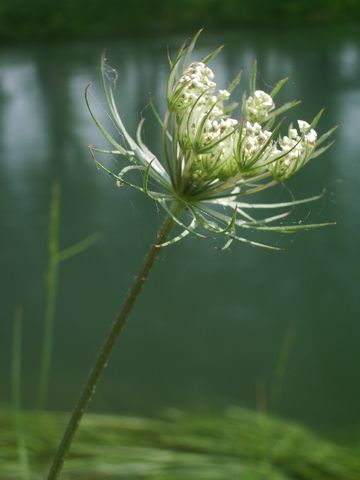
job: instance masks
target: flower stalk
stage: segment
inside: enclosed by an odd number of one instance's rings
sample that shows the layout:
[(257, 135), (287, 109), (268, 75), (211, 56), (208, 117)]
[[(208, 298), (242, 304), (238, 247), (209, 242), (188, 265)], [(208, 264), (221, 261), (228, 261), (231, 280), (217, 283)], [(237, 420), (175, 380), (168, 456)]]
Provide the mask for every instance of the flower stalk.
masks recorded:
[[(159, 254), (160, 250), (159, 246), (165, 242), (174, 222), (171, 216), (169, 215), (160, 229), (158, 233), (155, 241), (150, 248), (134, 281), (125, 298), (122, 308), (111, 326), (107, 336), (102, 346), (99, 351), (97, 358), (91, 370), (78, 400), (74, 408), (48, 474), (47, 480), (55, 480), (59, 478), (66, 457), (83, 416), (101, 378), (103, 372), (107, 364), (112, 351), (123, 329), (127, 319), (148, 277), (149, 273)], [(177, 214), (181, 206), (175, 206), (172, 211)]]

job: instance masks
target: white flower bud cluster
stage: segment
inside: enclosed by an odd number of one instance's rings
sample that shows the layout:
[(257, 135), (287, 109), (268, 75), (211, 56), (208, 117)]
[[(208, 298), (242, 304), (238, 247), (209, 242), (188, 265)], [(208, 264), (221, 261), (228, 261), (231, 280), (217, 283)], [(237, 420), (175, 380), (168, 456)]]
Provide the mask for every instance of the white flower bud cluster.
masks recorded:
[[(273, 142), (269, 141), (272, 132), (263, 129), (259, 123), (252, 124), (248, 121), (241, 129), (234, 129), (238, 124), (237, 120), (230, 118), (226, 118), (216, 122), (214, 126), (214, 132), (210, 132), (206, 140), (210, 139), (215, 140), (225, 135), (227, 137), (218, 143), (213, 149), (205, 155), (199, 156), (202, 171), (207, 168), (212, 168), (214, 172), (220, 178), (227, 178), (236, 175), (241, 171), (245, 171), (251, 167), (258, 170), (272, 157), (275, 146)], [(237, 145), (241, 144), (240, 152), (237, 152)]]
[(265, 92), (261, 90), (256, 90), (253, 96), (250, 96), (246, 99), (244, 107), (244, 113), (248, 119), (252, 122), (263, 122), (267, 120), (270, 112), (275, 108), (275, 104), (271, 96)]
[[(201, 105), (208, 101), (214, 92), (216, 88), (216, 83), (213, 81), (214, 75), (213, 71), (202, 62), (194, 62), (185, 70), (177, 82), (174, 88), (175, 105), (177, 109), (192, 107), (197, 101), (197, 104)], [(217, 99), (216, 97), (211, 101), (215, 103)]]
[[(212, 157), (218, 157), (223, 156), (222, 148), (225, 148), (224, 142), (218, 140), (231, 134), (238, 124), (238, 120), (232, 119), (225, 115), (223, 102), (230, 98), (230, 93), (226, 90), (220, 90), (216, 96), (216, 83), (213, 81), (214, 75), (211, 69), (201, 62), (197, 62), (191, 64), (183, 73), (176, 83), (173, 92), (173, 100), (174, 110), (184, 119), (182, 120), (179, 135), (180, 142), (184, 145), (188, 145), (190, 139), (192, 145), (196, 140), (200, 148), (218, 142), (211, 153)], [(198, 134), (201, 127), (201, 132), (200, 139)]]
[(216, 91), (213, 71), (202, 62), (191, 63), (174, 85), (171, 101), (174, 111), (178, 116), (178, 140), (184, 152), (192, 152), (191, 175), (194, 180), (207, 177), (225, 179), (240, 173), (249, 176), (268, 171), (278, 178), (284, 178), (305, 163), (309, 157), (309, 153), (315, 145), (317, 138), (315, 130), (305, 121), (298, 120), (299, 131), (295, 128), (290, 127), (287, 135), (275, 141), (271, 132), (262, 127), (261, 123), (269, 119), (269, 113), (276, 107), (272, 97), (263, 91), (257, 90), (245, 100), (243, 107), (245, 119), (241, 126), (238, 120), (228, 117), (223, 103), (230, 98), (230, 93), (226, 90)]
[(299, 167), (304, 165), (309, 157), (309, 155), (316, 144), (317, 138), (317, 133), (306, 121), (298, 120), (299, 131), (291, 126), (288, 131), (288, 135), (281, 138), (278, 143), (280, 150), (278, 148), (274, 152), (274, 156), (278, 156), (287, 152), (287, 154), (274, 163), (274, 165), (270, 168), (277, 170), (279, 176), (285, 176), (294, 169), (296, 171)]
[(232, 118), (228, 118), (214, 115), (212, 118), (207, 119), (205, 123), (203, 138), (204, 145), (210, 144), (222, 137), (225, 137), (233, 132), (238, 123), (238, 121)]
[(301, 120), (298, 120), (299, 131), (304, 135), (304, 141), (311, 146), (314, 146), (317, 140), (317, 134), (315, 130), (311, 128), (310, 124), (309, 124), (305, 121)]
[(215, 145), (207, 153), (198, 155), (193, 166), (193, 175), (195, 178), (201, 176), (206, 171), (216, 173), (222, 177), (221, 173), (224, 168), (226, 169), (233, 156), (234, 146), (234, 133), (239, 121), (232, 118), (218, 116), (217, 118), (211, 118), (206, 120), (203, 135), (201, 141), (202, 146)]
[(252, 124), (248, 120), (245, 127), (243, 131), (243, 140), (244, 150), (245, 156), (249, 158), (255, 155), (265, 144), (269, 139), (271, 135), (271, 131), (263, 130), (260, 124), (256, 122), (257, 123)]

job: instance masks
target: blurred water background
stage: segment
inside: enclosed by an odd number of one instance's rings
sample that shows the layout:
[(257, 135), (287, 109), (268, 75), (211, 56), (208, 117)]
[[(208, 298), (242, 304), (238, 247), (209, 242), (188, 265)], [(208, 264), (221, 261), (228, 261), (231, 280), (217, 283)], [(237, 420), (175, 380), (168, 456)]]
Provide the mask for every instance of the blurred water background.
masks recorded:
[[(234, 403), (275, 412), (325, 431), (352, 432), (360, 426), (359, 394), (360, 335), (359, 254), (360, 237), (359, 214), (360, 188), (359, 160), (360, 64), (360, 32), (357, 27), (299, 26), (291, 29), (243, 28), (205, 33), (194, 54), (198, 58), (225, 42), (226, 49), (213, 63), (220, 86), (226, 86), (242, 65), (249, 72), (256, 57), (259, 61), (260, 85), (269, 87), (285, 76), (292, 77), (280, 99), (301, 98), (303, 103), (288, 119), (311, 119), (323, 106), (327, 109), (318, 129), (324, 131), (339, 123), (335, 146), (286, 184), (299, 199), (328, 189), (323, 199), (298, 213), (300, 218), (309, 216), (312, 221), (336, 220), (337, 226), (282, 239), (277, 233), (265, 239), (286, 248), (281, 254), (235, 244), (229, 251), (221, 252), (211, 240), (188, 239), (165, 250), (137, 304), (93, 402), (93, 410), (114, 412), (149, 413), (165, 407), (216, 408)], [(91, 99), (103, 121), (108, 122), (99, 76), (99, 57), (106, 46), (109, 63), (118, 70), (118, 106), (132, 133), (142, 115), (146, 115), (145, 140), (156, 152), (161, 152), (160, 129), (146, 107), (151, 96), (160, 109), (164, 109), (164, 92), (167, 70), (167, 45), (172, 52), (185, 37), (181, 34), (159, 36), (44, 44), (13, 44), (0, 47), (0, 292), (0, 402), (10, 402), (10, 367), (12, 326), (15, 304), (24, 307), (23, 400), (28, 409), (35, 404), (44, 316), (50, 198), (52, 181), (59, 179), (61, 187), (60, 242), (63, 248), (96, 231), (102, 236), (95, 246), (61, 265), (48, 408), (70, 410), (96, 352), (136, 270), (163, 217), (151, 201), (132, 190), (117, 187), (95, 167), (85, 145), (107, 146), (88, 115), (84, 101), (84, 87), (91, 81)], [(280, 186), (275, 193), (258, 198), (284, 199), (292, 194)]]

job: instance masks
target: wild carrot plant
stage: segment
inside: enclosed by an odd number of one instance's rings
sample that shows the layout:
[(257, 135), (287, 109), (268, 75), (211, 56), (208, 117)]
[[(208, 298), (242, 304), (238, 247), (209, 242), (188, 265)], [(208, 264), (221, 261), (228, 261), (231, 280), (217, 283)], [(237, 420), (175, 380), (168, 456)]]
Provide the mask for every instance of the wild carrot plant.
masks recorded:
[[(114, 93), (117, 76), (116, 71), (107, 65), (104, 55), (101, 61), (102, 80), (110, 114), (118, 130), (118, 136), (111, 135), (95, 115), (90, 104), (87, 87), (85, 94), (86, 103), (93, 120), (111, 146), (109, 150), (89, 147), (97, 166), (111, 176), (118, 186), (128, 186), (140, 191), (159, 204), (166, 213), (166, 219), (148, 253), (102, 346), (72, 414), (48, 476), (49, 480), (58, 478), (75, 433), (131, 310), (162, 247), (174, 244), (190, 234), (201, 239), (217, 237), (225, 239), (222, 248), (226, 250), (235, 240), (250, 245), (278, 250), (277, 246), (255, 240), (250, 235), (256, 231), (267, 231), (289, 233), (326, 226), (331, 223), (311, 224), (281, 223), (291, 212), (294, 206), (315, 201), (323, 195), (277, 203), (252, 202), (249, 198), (262, 191), (275, 187), (295, 174), (310, 161), (322, 154), (332, 144), (327, 142), (334, 128), (319, 137), (316, 130), (322, 110), (310, 121), (300, 120), (285, 127), (284, 113), (298, 105), (298, 100), (278, 106), (274, 100), (287, 79), (281, 79), (270, 93), (257, 89), (256, 82), (257, 67), (254, 63), (248, 92), (244, 92), (241, 101), (241, 115), (236, 114), (238, 103), (229, 101), (242, 77), (242, 70), (226, 89), (218, 89), (214, 73), (208, 64), (220, 52), (221, 47), (203, 59), (192, 61), (191, 56), (200, 31), (189, 43), (185, 42), (171, 63), (166, 86), (166, 110), (163, 120), (153, 106), (154, 113), (162, 127), (163, 158), (157, 158), (142, 141), (142, 120), (134, 137), (129, 133), (117, 108)], [(115, 172), (98, 159), (99, 155), (119, 156), (121, 166)], [(173, 225), (181, 229), (174, 237), (168, 238)], [(268, 216), (255, 213), (263, 211), (272, 213)]]

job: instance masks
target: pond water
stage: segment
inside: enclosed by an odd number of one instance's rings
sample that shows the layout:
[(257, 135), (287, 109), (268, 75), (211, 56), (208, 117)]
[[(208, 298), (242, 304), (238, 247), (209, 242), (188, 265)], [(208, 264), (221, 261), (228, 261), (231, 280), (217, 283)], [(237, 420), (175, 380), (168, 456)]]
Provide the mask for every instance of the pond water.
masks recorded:
[[(223, 253), (212, 240), (187, 239), (164, 251), (133, 313), (91, 406), (96, 410), (118, 412), (150, 412), (166, 407), (216, 408), (231, 404), (270, 409), (318, 428), (347, 430), (359, 426), (360, 320), (359, 261), (360, 143), (359, 126), (360, 100), (360, 37), (357, 31), (314, 30), (285, 31), (243, 31), (221, 34), (204, 34), (194, 55), (201, 57), (225, 41), (226, 49), (213, 63), (220, 84), (226, 86), (242, 65), (248, 73), (255, 58), (259, 59), (260, 85), (273, 85), (284, 76), (292, 77), (280, 99), (302, 98), (303, 104), (287, 117), (310, 119), (325, 105), (326, 111), (319, 128), (321, 132), (339, 123), (335, 146), (286, 184), (297, 198), (319, 193), (325, 186), (327, 193), (323, 199), (300, 213), (315, 222), (336, 220), (337, 226), (282, 239), (278, 234), (264, 239), (285, 246), (285, 252), (278, 253), (236, 244)], [(86, 111), (83, 92), (87, 83), (92, 82), (91, 99), (101, 118), (109, 125), (99, 79), (99, 58), (105, 46), (110, 63), (119, 71), (118, 92), (119, 108), (130, 131), (135, 129), (142, 113), (146, 115), (145, 140), (157, 152), (161, 151), (159, 127), (146, 108), (150, 94), (161, 110), (164, 106), (164, 88), (168, 68), (166, 46), (175, 49), (183, 37), (128, 40), (39, 46), (2, 47), (0, 54), (0, 288), (3, 296), (0, 305), (0, 402), (10, 401), (10, 365), (12, 328), (15, 305), (24, 307), (23, 370), (22, 400), (28, 408), (35, 405), (45, 304), (45, 280), (51, 183), (58, 178), (61, 185), (60, 245), (64, 248), (97, 231), (102, 238), (85, 252), (61, 264), (55, 330), (55, 339), (48, 404), (49, 408), (66, 410), (72, 406), (92, 359), (163, 217), (152, 202), (133, 190), (116, 188), (112, 181), (96, 169), (86, 147), (88, 143), (107, 146)], [(282, 188), (260, 198), (288, 199), (289, 192)]]

